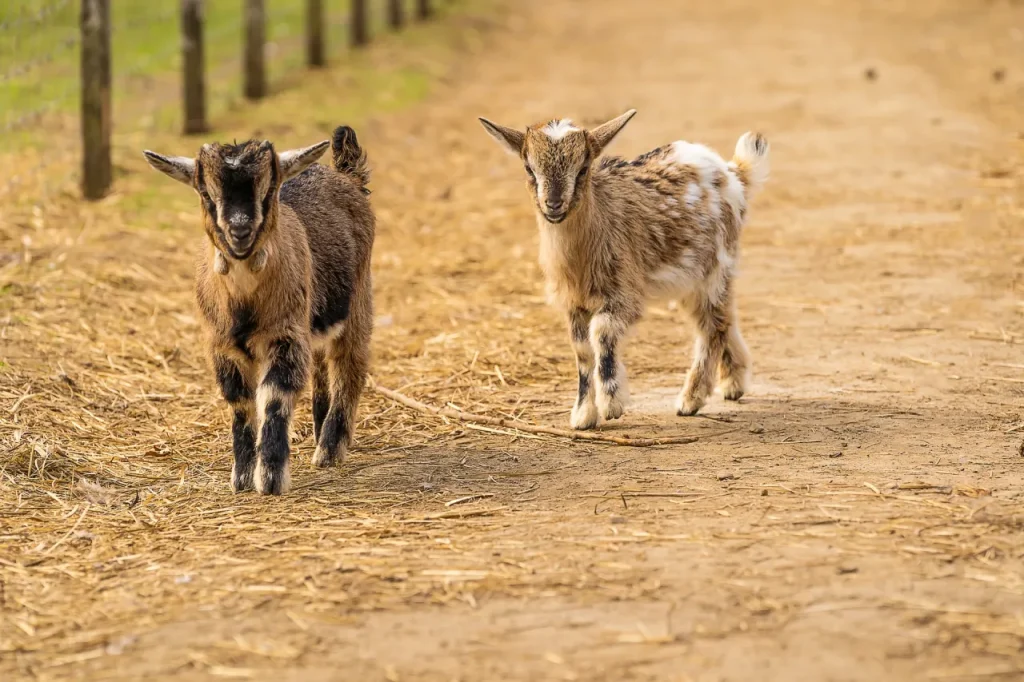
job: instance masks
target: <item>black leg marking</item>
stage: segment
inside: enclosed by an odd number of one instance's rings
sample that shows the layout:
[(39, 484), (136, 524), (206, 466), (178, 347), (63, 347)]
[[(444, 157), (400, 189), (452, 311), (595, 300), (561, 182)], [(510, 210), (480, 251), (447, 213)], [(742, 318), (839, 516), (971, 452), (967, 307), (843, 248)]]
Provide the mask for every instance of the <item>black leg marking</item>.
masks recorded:
[(329, 397), (327, 393), (315, 392), (313, 398), (314, 437), (314, 440), (319, 443), (329, 408)]
[(254, 488), (254, 473), (256, 458), (256, 446), (254, 429), (245, 410), (236, 409), (234, 414), (233, 429), (234, 462), (232, 484), (234, 491), (248, 490)]
[(323, 425), (330, 406), (329, 381), (329, 375), (325, 355), (321, 352), (316, 352), (313, 358), (313, 403), (312, 407), (314, 422), (314, 442), (319, 443)]
[(225, 357), (217, 357), (214, 361), (216, 375), (219, 386), (226, 401), (233, 404), (240, 401), (252, 399), (252, 393), (250, 388), (246, 383), (245, 379), (235, 363)]
[(336, 406), (330, 410), (324, 423), (319, 445), (325, 458), (317, 464), (321, 466), (331, 466), (336, 462), (338, 450), (342, 443), (348, 443), (350, 434), (349, 435), (348, 421), (344, 410)]
[(253, 356), (248, 346), (249, 339), (258, 327), (258, 318), (254, 307), (249, 303), (242, 303), (232, 309), (232, 325), (230, 333), (235, 345), (245, 356), (251, 360)]
[(616, 366), (615, 347), (613, 342), (606, 338), (601, 338), (601, 354), (599, 360), (598, 370), (600, 379), (606, 390), (610, 396), (614, 396), (616, 388), (613, 382), (616, 374)]
[(269, 349), (270, 355), (273, 361), (263, 381), (265, 385), (273, 386), (283, 392), (293, 393), (300, 391), (305, 383), (307, 364), (306, 356), (302, 351), (301, 346), (292, 339), (285, 338), (272, 342)]
[(577, 404), (582, 405), (586, 402), (590, 389), (591, 378), (589, 370), (585, 370), (581, 368), (578, 372), (579, 383), (578, 384), (578, 393)]
[(261, 492), (277, 495), (283, 493), (285, 468), (290, 454), (288, 438), (289, 415), (280, 400), (271, 400), (266, 406), (263, 418), (263, 423), (259, 448), (259, 455), (263, 471), (264, 481), (268, 482)]

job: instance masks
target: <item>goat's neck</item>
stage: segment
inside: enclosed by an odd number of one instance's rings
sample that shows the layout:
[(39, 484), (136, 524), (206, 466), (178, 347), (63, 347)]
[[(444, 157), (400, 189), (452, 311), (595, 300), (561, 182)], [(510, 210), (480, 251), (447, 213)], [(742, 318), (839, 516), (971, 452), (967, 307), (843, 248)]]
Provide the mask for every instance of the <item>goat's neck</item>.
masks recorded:
[(582, 195), (579, 203), (562, 224), (549, 224), (542, 214), (538, 213), (541, 235), (540, 262), (546, 277), (549, 297), (567, 306), (586, 305), (590, 299), (593, 288), (592, 268), (594, 241), (597, 235), (592, 222), (596, 214), (596, 204), (591, 187)]
[(221, 283), (231, 295), (236, 297), (252, 295), (258, 287), (261, 281), (268, 276), (269, 264), (274, 251), (272, 241), (267, 239), (246, 261), (235, 261), (230, 259), (217, 247), (213, 246), (213, 269)]

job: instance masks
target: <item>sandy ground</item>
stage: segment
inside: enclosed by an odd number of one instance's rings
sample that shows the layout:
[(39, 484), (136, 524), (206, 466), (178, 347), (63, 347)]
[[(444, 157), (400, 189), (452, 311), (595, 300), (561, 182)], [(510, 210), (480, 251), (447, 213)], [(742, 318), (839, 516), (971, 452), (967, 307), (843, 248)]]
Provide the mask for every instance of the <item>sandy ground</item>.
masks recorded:
[[(360, 445), (339, 471), (313, 471), (307, 409), (297, 427), (295, 491), (283, 500), (230, 494), (227, 419), (212, 390), (191, 308), (189, 250), (198, 236), (190, 197), (135, 208), (131, 191), (155, 183), (136, 158), (126, 163), (123, 195), (98, 206), (71, 208), (36, 231), (31, 262), (7, 266), (1, 353), (0, 675), (3, 679), (558, 680), (824, 681), (1024, 679), (1024, 502), (1019, 445), (1024, 434), (1024, 240), (1024, 3), (977, 0), (918, 2), (528, 0), (478, 22), (426, 102), (367, 122), (360, 132), (375, 167), (377, 330), (374, 374), (378, 382), (432, 403), (565, 426), (576, 384), (562, 317), (543, 303), (536, 234), (520, 165), (503, 154), (475, 123), (477, 114), (515, 126), (562, 115), (590, 125), (634, 106), (640, 112), (611, 150), (629, 156), (677, 138), (701, 141), (727, 152), (745, 129), (762, 129), (773, 144), (773, 175), (743, 235), (740, 317), (756, 363), (753, 390), (737, 405), (714, 398), (702, 418), (679, 419), (671, 408), (689, 362), (691, 331), (669, 302), (654, 302), (626, 353), (635, 404), (613, 434), (699, 436), (692, 446), (623, 448), (483, 431), (414, 413), (371, 394), (365, 401)], [(329, 73), (280, 96), (280, 107), (316, 95), (321, 106), (260, 132), (303, 143), (347, 94), (327, 87)]]

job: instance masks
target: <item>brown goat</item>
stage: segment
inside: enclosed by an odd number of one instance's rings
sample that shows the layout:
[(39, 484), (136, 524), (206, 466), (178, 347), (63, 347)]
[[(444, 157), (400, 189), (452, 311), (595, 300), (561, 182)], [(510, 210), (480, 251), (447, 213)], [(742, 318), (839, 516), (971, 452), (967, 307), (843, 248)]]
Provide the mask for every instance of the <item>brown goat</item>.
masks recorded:
[(598, 160), (599, 155), (636, 112), (631, 111), (588, 132), (567, 120), (556, 120), (519, 131), (480, 119), (488, 133), (525, 163), (529, 187), (535, 201), (541, 237), (540, 260), (552, 298), (567, 310), (579, 375), (578, 394), (570, 422), (574, 429), (592, 429), (599, 421), (621, 417), (628, 397), (625, 369), (620, 359), (625, 334), (641, 317), (648, 297), (669, 294), (682, 297), (697, 326), (697, 337), (693, 364), (677, 402), (678, 415), (696, 415), (713, 389), (715, 369), (719, 370), (726, 399), (738, 400), (747, 389), (750, 360), (736, 320), (733, 276), (749, 198), (768, 176), (768, 143), (761, 135), (748, 133), (739, 139), (731, 163), (706, 147), (681, 141), (662, 146), (631, 161), (614, 157)]
[[(312, 361), (314, 430), (317, 443), (314, 464), (327, 467), (343, 460), (353, 434), (356, 411), (368, 370), (372, 318), (371, 255), (376, 221), (368, 200), (366, 157), (350, 127), (338, 127), (332, 141), (277, 154), (269, 141), (204, 145), (195, 159), (144, 152), (152, 167), (193, 188), (201, 198), (201, 211), (207, 238), (200, 248), (196, 273), (196, 301), (209, 334), (212, 363), (222, 394), (234, 410), (232, 487), (236, 491), (254, 488), (263, 494), (283, 494), (289, 487), (289, 431), (296, 397), (304, 388)], [(334, 148), (332, 170), (315, 163), (330, 145)]]

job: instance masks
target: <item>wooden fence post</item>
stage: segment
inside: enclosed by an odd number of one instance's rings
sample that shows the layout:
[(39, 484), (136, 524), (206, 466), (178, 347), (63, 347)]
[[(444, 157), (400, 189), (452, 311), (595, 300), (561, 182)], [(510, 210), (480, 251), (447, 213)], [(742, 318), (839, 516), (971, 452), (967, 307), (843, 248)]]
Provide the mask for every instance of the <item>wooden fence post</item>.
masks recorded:
[(417, 17), (421, 20), (429, 19), (432, 14), (432, 9), (430, 0), (417, 0)]
[(264, 97), (266, 93), (266, 80), (264, 50), (266, 33), (265, 28), (265, 13), (264, 0), (245, 0), (245, 21), (244, 92), (247, 98), (254, 100)]
[(366, 45), (369, 41), (369, 33), (367, 4), (367, 0), (350, 0), (351, 4), (351, 16), (350, 20), (351, 42), (352, 46), (358, 47)]
[(400, 29), (404, 23), (404, 8), (403, 6), (404, 0), (388, 0), (388, 20), (391, 27), (396, 30)]
[(184, 134), (201, 133), (207, 131), (203, 31), (203, 0), (181, 0), (181, 14), (183, 81), (184, 115)]
[(325, 17), (323, 0), (307, 0), (306, 32), (307, 48), (307, 62), (310, 67), (323, 67), (325, 63), (324, 24)]
[(80, 16), (81, 44), (80, 74), (81, 82), (81, 131), (83, 147), (82, 192), (86, 199), (95, 200), (104, 196), (112, 182), (111, 140), (112, 116), (111, 89), (110, 0), (82, 0)]

